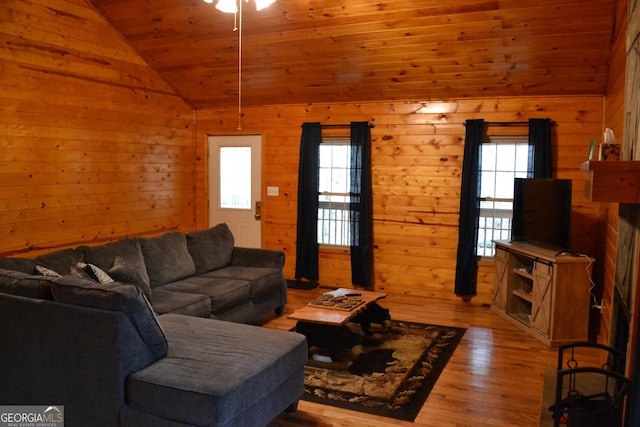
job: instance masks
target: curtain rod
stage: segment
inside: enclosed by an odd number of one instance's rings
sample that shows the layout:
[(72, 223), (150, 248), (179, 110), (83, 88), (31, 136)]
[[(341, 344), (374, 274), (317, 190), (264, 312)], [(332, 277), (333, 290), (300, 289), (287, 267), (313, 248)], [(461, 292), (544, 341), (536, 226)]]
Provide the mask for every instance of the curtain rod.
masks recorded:
[[(502, 126), (522, 126), (529, 125), (529, 121), (523, 122), (514, 122), (516, 121), (510, 122), (493, 122), (485, 121), (484, 123), (485, 125)], [(554, 121), (550, 121), (551, 126), (552, 125), (553, 126), (557, 123)], [(465, 124), (466, 126), (466, 121)]]
[[(352, 125), (350, 124), (321, 124), (321, 127), (349, 127)], [(368, 123), (368, 125), (370, 128), (374, 128), (376, 126), (372, 123)]]
[(529, 125), (529, 122), (485, 122), (485, 125), (504, 126), (512, 126)]

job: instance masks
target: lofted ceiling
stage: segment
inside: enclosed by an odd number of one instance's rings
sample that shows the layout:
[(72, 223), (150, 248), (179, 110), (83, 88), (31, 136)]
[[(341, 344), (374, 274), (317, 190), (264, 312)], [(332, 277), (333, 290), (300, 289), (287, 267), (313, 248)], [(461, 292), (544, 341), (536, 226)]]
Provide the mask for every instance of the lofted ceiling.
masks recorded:
[[(408, 100), (428, 100), (473, 97), (605, 94), (608, 76), (608, 62), (614, 23), (615, 0), (309, 0), (280, 0), (258, 13), (253, 0), (243, 6), (242, 59), (242, 105)], [(234, 30), (234, 15), (221, 12), (202, 0), (87, 0), (112, 23), (130, 44), (192, 107), (200, 109), (230, 107), (238, 104), (238, 32)]]

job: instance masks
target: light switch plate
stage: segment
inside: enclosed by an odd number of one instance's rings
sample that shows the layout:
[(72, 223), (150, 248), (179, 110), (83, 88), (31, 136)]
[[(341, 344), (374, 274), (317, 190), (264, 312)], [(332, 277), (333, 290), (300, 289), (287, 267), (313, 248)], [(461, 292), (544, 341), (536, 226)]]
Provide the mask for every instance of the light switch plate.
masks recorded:
[(279, 187), (275, 186), (268, 186), (267, 189), (267, 195), (270, 196), (278, 196), (279, 194)]

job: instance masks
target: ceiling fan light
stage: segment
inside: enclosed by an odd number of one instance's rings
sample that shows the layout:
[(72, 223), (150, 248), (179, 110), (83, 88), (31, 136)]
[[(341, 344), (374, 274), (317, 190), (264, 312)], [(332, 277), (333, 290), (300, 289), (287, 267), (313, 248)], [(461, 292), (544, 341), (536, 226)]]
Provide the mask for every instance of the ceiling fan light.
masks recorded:
[(237, 13), (238, 11), (236, 0), (218, 0), (218, 4), (214, 7), (222, 12), (227, 13)]
[(267, 7), (276, 1), (274, 0), (255, 0), (256, 4), (256, 9), (259, 11)]

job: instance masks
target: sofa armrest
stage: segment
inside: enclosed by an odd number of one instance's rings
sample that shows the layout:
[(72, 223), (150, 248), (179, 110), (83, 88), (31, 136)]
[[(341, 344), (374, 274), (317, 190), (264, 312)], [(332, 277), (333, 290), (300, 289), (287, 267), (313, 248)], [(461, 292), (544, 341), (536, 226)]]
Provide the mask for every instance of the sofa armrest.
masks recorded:
[(283, 251), (260, 248), (254, 248), (236, 247), (234, 246), (231, 259), (231, 265), (234, 266), (257, 267), (265, 267), (283, 269), (285, 261), (285, 255)]

